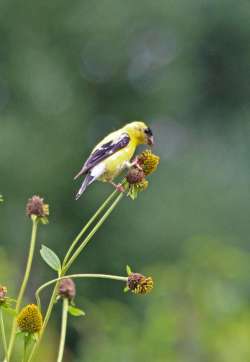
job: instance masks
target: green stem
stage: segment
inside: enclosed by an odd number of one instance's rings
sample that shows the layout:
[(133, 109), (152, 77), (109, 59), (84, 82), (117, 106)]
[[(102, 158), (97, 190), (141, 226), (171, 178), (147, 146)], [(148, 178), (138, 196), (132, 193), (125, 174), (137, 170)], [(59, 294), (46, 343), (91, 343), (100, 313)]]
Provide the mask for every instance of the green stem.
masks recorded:
[[(94, 235), (97, 231), (113, 210), (118, 203), (122, 198), (124, 194), (122, 192), (115, 200), (92, 230), (83, 241), (69, 260), (64, 266), (59, 276), (59, 278), (64, 276), (66, 272), (81, 252), (86, 245)], [(31, 362), (40, 344), (45, 330), (51, 314), (54, 304), (56, 300), (58, 287), (59, 286), (59, 282), (58, 280), (53, 290), (53, 292), (47, 309), (42, 328), (39, 338), (37, 342), (34, 346), (29, 357), (28, 362)], [(78, 237), (74, 240), (74, 244), (77, 245), (75, 244), (79, 241)], [(76, 241), (77, 238), (77, 242)]]
[(67, 275), (60, 277), (56, 278), (45, 283), (37, 289), (35, 294), (38, 306), (39, 304), (40, 306), (40, 299), (39, 295), (42, 291), (43, 290), (49, 286), (61, 280), (71, 278), (71, 279), (78, 278), (92, 278), (109, 279), (126, 282), (128, 278), (126, 277), (113, 275), (107, 274), (70, 274), (72, 275)]
[(64, 269), (65, 272), (69, 269), (72, 264), (82, 251), (87, 244), (91, 239), (100, 227), (108, 217), (124, 195), (123, 193), (120, 193), (113, 203), (108, 209), (99, 221), (77, 249), (71, 257), (65, 266)]
[(28, 337), (24, 336), (24, 349), (23, 358), (23, 362), (26, 362), (27, 351), (27, 347), (28, 343), (27, 338)]
[(64, 298), (63, 301), (62, 315), (61, 332), (59, 350), (58, 355), (57, 362), (62, 362), (63, 358), (65, 344), (66, 332), (67, 327), (68, 311), (69, 303), (68, 298)]
[(5, 357), (5, 361), (8, 362), (8, 354), (6, 337), (4, 324), (2, 308), (0, 306), (0, 323), (2, 339), (4, 351)]
[[(29, 253), (25, 272), (24, 277), (18, 296), (16, 304), (16, 314), (18, 314), (20, 310), (20, 308), (24, 294), (26, 289), (30, 274), (33, 258), (35, 249), (37, 233), (38, 221), (37, 219), (32, 219), (32, 229), (30, 245)], [(8, 359), (10, 359), (14, 344), (16, 335), (16, 330), (17, 328), (16, 317), (13, 321), (8, 351)]]
[(48, 322), (50, 318), (51, 313), (53, 309), (54, 303), (56, 302), (57, 294), (58, 296), (58, 292), (59, 280), (54, 287), (51, 298), (49, 304), (47, 308), (46, 314), (44, 320), (41, 331), (40, 330), (39, 338), (35, 345), (33, 347), (31, 351), (30, 355), (28, 359), (28, 362), (30, 362), (33, 358), (36, 352), (39, 347), (44, 333), (47, 326)]
[(95, 220), (99, 215), (105, 208), (110, 202), (115, 195), (116, 195), (117, 191), (115, 190), (104, 202), (96, 212), (87, 223), (80, 232), (74, 240), (71, 245), (64, 259), (63, 263), (63, 267), (65, 266), (69, 258), (71, 253), (81, 238)]

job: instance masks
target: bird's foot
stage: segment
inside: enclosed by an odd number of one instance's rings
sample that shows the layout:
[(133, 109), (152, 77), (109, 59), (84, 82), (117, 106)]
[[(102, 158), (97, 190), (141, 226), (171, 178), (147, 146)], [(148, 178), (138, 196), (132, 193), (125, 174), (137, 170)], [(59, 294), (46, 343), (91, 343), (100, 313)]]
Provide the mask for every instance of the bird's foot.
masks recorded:
[(138, 157), (136, 156), (134, 160), (131, 162), (127, 162), (126, 166), (130, 169), (130, 168), (135, 167), (140, 170), (142, 171), (143, 170), (140, 164), (139, 163)]
[(136, 156), (132, 163), (132, 167), (136, 167), (138, 169), (142, 171), (143, 170), (140, 164), (137, 156)]
[(123, 193), (125, 192), (125, 188), (124, 187), (121, 183), (117, 184), (116, 184), (113, 182), (110, 183), (115, 187), (115, 188), (118, 192)]

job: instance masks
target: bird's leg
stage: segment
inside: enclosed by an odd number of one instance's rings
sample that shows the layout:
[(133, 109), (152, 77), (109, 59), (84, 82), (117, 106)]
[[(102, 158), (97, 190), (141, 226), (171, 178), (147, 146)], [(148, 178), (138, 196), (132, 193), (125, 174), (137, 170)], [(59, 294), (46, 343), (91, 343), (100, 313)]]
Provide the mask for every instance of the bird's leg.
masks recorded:
[(122, 193), (125, 192), (125, 188), (124, 187), (121, 183), (117, 184), (116, 184), (112, 181), (109, 182), (114, 186), (117, 191)]
[(140, 170), (142, 170), (142, 168), (139, 163), (137, 155), (134, 160), (132, 162), (128, 161), (126, 161), (126, 164), (125, 164), (128, 169), (133, 168), (131, 167), (135, 167), (139, 169)]

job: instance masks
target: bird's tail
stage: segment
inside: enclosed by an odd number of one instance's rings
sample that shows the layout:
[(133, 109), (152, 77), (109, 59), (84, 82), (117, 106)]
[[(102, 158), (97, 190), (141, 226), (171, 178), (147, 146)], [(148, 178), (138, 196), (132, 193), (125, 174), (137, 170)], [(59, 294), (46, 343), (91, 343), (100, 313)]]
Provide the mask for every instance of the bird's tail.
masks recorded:
[(76, 195), (75, 199), (78, 200), (82, 194), (83, 194), (89, 184), (90, 185), (95, 179), (94, 175), (93, 177), (90, 173), (88, 173), (85, 178), (77, 194)]

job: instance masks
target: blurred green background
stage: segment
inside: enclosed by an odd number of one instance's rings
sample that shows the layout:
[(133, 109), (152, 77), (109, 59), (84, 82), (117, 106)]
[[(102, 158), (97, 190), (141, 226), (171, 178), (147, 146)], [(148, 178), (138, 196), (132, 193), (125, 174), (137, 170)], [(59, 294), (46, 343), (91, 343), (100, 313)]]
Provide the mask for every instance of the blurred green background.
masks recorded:
[[(14, 296), (24, 268), (30, 234), (30, 223), (25, 214), (26, 200), (34, 194), (40, 194), (51, 206), (50, 224), (40, 228), (33, 270), (27, 293), (27, 302), (33, 302), (36, 286), (55, 276), (39, 257), (39, 245), (44, 242), (62, 257), (76, 233), (112, 190), (109, 184), (94, 183), (77, 203), (73, 198), (80, 184), (72, 180), (95, 143), (107, 133), (119, 127), (129, 120), (145, 119), (154, 131), (156, 143), (154, 150), (161, 158), (160, 168), (150, 179), (150, 187), (135, 201), (124, 199), (81, 256), (71, 272), (102, 272), (124, 275), (126, 263), (135, 271), (154, 276), (155, 286), (153, 293), (144, 297), (123, 293), (123, 285), (109, 281), (77, 281), (77, 304), (85, 309), (87, 318), (70, 318), (64, 361), (73, 362), (201, 362), (250, 362), (250, 308), (249, 217), (250, 87), (250, 5), (249, 1), (177, 0), (141, 1), (121, 0), (30, 1), (0, 0), (0, 191), (6, 200), (0, 209), (0, 283), (8, 285), (10, 295)], [(43, 355), (38, 360), (54, 362), (59, 336), (61, 307), (58, 303), (43, 345)], [(21, 361), (17, 352), (15, 361)], [(44, 303), (49, 298), (45, 292)]]

